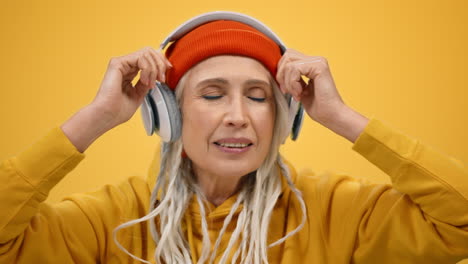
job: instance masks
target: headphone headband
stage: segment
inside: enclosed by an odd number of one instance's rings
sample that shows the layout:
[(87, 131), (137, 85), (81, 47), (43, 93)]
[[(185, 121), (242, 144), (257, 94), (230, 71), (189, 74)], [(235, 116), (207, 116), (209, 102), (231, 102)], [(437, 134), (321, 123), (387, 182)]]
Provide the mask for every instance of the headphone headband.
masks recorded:
[(172, 32), (169, 35), (160, 45), (160, 50), (163, 50), (169, 43), (177, 40), (195, 28), (203, 24), (214, 21), (219, 20), (230, 20), (239, 22), (253, 27), (261, 32), (267, 36), (275, 42), (279, 46), (282, 53), (286, 52), (286, 47), (284, 44), (274, 32), (264, 24), (258, 20), (252, 17), (239, 13), (227, 11), (213, 11), (215, 12), (210, 12), (199, 15), (185, 22), (178, 27)]

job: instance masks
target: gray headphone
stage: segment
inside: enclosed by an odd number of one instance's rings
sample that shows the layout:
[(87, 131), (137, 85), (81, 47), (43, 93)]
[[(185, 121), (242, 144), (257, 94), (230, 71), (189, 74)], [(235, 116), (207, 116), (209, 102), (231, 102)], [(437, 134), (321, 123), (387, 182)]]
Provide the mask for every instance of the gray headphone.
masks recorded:
[[(173, 91), (166, 85), (166, 84), (156, 81), (156, 88), (150, 90), (146, 96), (141, 106), (141, 112), (144, 125), (147, 135), (151, 136), (154, 133), (158, 134), (164, 142), (171, 142), (180, 138), (182, 129), (182, 123), (180, 111)], [(253, 27), (261, 32), (277, 43), (283, 55), (286, 50), (286, 48), (282, 41), (264, 24), (256, 19), (240, 13), (221, 11), (216, 11), (203, 14), (193, 18), (187, 21), (174, 30), (162, 43), (159, 49), (163, 50), (169, 43), (177, 40), (195, 28), (208, 22), (219, 20), (230, 20), (239, 22)], [(288, 125), (291, 130), (291, 139), (296, 140), (303, 123), (304, 111), (302, 105), (293, 99), (291, 95), (287, 94), (285, 96), (289, 106), (288, 121)]]

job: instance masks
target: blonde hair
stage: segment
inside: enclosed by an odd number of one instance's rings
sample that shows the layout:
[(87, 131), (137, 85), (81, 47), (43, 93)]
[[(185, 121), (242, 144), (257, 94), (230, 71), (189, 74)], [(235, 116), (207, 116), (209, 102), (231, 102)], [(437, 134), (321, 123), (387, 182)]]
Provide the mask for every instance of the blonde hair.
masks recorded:
[[(279, 147), (288, 134), (288, 105), (271, 74), (270, 81), (273, 89), (276, 105), (276, 113), (274, 130), (270, 150), (262, 164), (257, 171), (246, 176), (236, 201), (224, 221), (213, 248), (209, 237), (205, 209), (206, 198), (196, 184), (191, 171), (191, 161), (187, 158), (181, 158), (182, 144), (181, 139), (171, 143), (164, 143), (162, 148), (160, 169), (156, 184), (152, 192), (150, 204), (150, 211), (146, 216), (124, 223), (113, 230), (114, 241), (118, 247), (133, 258), (145, 263), (151, 263), (128, 252), (117, 240), (117, 234), (119, 230), (148, 220), (152, 236), (156, 244), (155, 255), (156, 263), (193, 263), (188, 242), (182, 230), (182, 224), (185, 212), (192, 198), (196, 194), (202, 218), (202, 253), (197, 263), (213, 263), (222, 238), (240, 204), (244, 205), (238, 216), (237, 224), (222, 255), (219, 263), (225, 264), (232, 254), (231, 263), (250, 263), (255, 264), (268, 263), (267, 254), (268, 248), (278, 245), (299, 231), (304, 225), (306, 218), (306, 207), (300, 191), (294, 186), (287, 167), (283, 162), (279, 154)], [(300, 225), (294, 230), (272, 244), (267, 245), (267, 237), (270, 219), (275, 205), (281, 193), (281, 180), (278, 174), (279, 168), (289, 187), (299, 201), (303, 215)], [(189, 69), (180, 80), (176, 88), (176, 96), (179, 106), (187, 77), (191, 71)], [(239, 247), (232, 253), (237, 243)]]

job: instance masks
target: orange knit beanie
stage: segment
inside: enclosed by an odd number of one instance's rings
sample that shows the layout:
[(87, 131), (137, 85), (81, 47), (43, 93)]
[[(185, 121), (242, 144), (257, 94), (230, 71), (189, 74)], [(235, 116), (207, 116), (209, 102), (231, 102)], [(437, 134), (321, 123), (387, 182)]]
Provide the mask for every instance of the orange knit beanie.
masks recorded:
[(281, 57), (280, 47), (272, 40), (255, 28), (239, 22), (224, 20), (213, 21), (200, 26), (191, 31), (170, 45), (166, 52), (166, 56), (173, 66), (166, 73), (166, 82), (171, 89), (175, 89), (181, 77), (192, 67), (203, 60), (213, 56), (222, 55), (239, 55), (253, 58), (262, 63), (274, 77), (276, 76), (277, 64)]

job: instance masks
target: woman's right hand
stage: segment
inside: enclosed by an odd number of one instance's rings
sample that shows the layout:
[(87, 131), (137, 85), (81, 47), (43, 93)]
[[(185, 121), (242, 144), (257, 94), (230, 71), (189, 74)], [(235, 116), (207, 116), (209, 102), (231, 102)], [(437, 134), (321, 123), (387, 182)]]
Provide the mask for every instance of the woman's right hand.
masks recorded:
[[(83, 108), (63, 124), (61, 127), (64, 133), (69, 139), (79, 152), (84, 152), (93, 141), (106, 132), (116, 126), (129, 120), (133, 115), (141, 104), (149, 90), (155, 87), (155, 80), (165, 82), (165, 77), (166, 69), (172, 66), (163, 54), (151, 48), (144, 48), (140, 50), (124, 56), (116, 57), (111, 59), (98, 92), (91, 104)], [(140, 78), (133, 87), (132, 81), (140, 71)]]
[[(149, 90), (155, 87), (155, 80), (165, 82), (165, 73), (167, 68), (171, 67), (170, 63), (163, 54), (158, 52), (152, 48), (148, 47), (124, 56), (112, 58), (110, 61), (99, 90), (95, 98), (91, 104), (99, 113), (104, 118), (106, 118), (114, 127), (129, 120), (133, 115), (141, 104), (145, 96)], [(140, 77), (134, 87), (132, 81), (140, 71)]]

